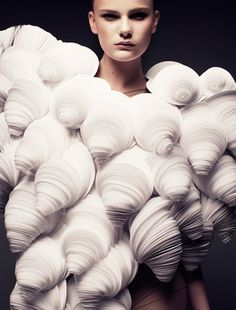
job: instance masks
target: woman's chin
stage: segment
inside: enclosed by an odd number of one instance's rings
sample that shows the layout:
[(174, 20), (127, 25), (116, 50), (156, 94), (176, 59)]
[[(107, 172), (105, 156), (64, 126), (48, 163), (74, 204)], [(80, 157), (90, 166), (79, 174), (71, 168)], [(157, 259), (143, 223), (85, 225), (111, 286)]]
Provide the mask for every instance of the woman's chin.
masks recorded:
[(126, 50), (120, 50), (118, 51), (109, 57), (112, 59), (116, 61), (125, 62), (133, 61), (139, 58), (140, 56), (139, 54), (132, 52), (134, 51)]

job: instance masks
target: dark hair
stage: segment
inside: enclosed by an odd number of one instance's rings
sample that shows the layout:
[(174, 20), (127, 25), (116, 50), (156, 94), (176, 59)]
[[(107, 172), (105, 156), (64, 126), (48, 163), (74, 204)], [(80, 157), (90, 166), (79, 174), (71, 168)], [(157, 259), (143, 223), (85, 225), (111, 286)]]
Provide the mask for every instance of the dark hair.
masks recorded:
[[(157, 8), (157, 0), (153, 0), (153, 7), (155, 11)], [(90, 8), (92, 11), (93, 8), (94, 0), (90, 0)]]

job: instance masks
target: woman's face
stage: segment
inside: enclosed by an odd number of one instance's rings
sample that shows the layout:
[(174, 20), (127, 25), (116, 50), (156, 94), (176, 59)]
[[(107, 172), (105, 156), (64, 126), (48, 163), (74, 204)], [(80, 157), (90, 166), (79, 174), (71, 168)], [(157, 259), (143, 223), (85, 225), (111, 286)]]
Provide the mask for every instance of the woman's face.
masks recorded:
[(145, 52), (149, 45), (151, 39), (151, 35), (155, 32), (159, 18), (159, 12), (153, 10), (153, 0), (96, 0), (94, 2), (94, 10), (89, 12), (89, 20), (92, 32), (98, 35), (99, 42), (105, 54), (112, 59), (119, 61), (131, 61), (137, 59)]

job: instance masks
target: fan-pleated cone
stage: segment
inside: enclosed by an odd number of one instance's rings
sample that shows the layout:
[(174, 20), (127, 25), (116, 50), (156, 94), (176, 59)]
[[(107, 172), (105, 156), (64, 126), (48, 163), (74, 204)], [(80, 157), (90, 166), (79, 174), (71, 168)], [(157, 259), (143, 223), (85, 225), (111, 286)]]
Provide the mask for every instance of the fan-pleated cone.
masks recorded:
[(203, 91), (205, 96), (210, 96), (214, 94), (219, 93), (226, 90), (235, 89), (235, 82), (231, 74), (226, 70), (220, 67), (211, 67), (203, 73), (200, 77), (201, 82), (203, 86)]
[(96, 179), (96, 189), (101, 196), (106, 207), (106, 211), (110, 220), (112, 221), (114, 226), (117, 228), (121, 227), (128, 219), (131, 215), (139, 211), (150, 197), (153, 191), (153, 178), (150, 167), (139, 153), (134, 146), (134, 148), (125, 151), (114, 157), (108, 162), (97, 172)]
[(182, 106), (190, 104), (199, 100), (202, 96), (202, 88), (198, 74), (192, 69), (184, 65), (177, 63), (179, 64), (173, 64), (166, 66), (161, 70), (157, 73), (155, 77), (150, 79), (147, 83), (147, 87), (150, 92), (159, 97), (170, 103), (178, 106)]
[(23, 310), (27, 309), (36, 310), (36, 309), (32, 304), (30, 307), (27, 296), (27, 292), (25, 292), (23, 288), (18, 285), (16, 281), (16, 283), (10, 295), (10, 309), (13, 310)]
[(124, 238), (117, 243), (109, 252), (108, 256), (99, 262), (85, 273), (80, 276), (75, 276), (77, 293), (80, 301), (80, 305), (82, 309), (99, 309), (99, 305), (106, 297), (111, 298), (117, 295), (121, 289), (125, 288), (133, 279), (137, 271), (138, 264), (135, 260), (131, 251), (128, 238), (124, 236)]
[(46, 291), (42, 291), (38, 293), (36, 297), (32, 300), (28, 301), (24, 299), (24, 293), (22, 288), (17, 284), (15, 286), (11, 294), (10, 299), (10, 305), (12, 310), (24, 310), (28, 309), (33, 310), (55, 309), (60, 310), (64, 310), (65, 308), (67, 293), (66, 281), (65, 280), (60, 283), (51, 289)]
[(34, 121), (29, 125), (25, 131), (22, 139), (16, 152), (15, 160), (17, 169), (23, 171), (32, 170), (36, 170), (40, 165), (48, 160), (53, 157), (60, 157), (63, 153), (69, 143), (69, 134), (67, 129), (63, 125), (48, 116), (42, 118)]
[[(8, 29), (2, 30), (0, 32), (0, 49), (3, 53), (8, 47), (13, 46), (16, 35), (20, 29), (22, 27), (18, 26), (13, 26), (11, 27), (6, 28)], [(1, 57), (1, 52), (0, 55)]]
[(108, 220), (102, 200), (97, 194), (90, 194), (81, 200), (74, 206), (67, 210), (66, 223), (68, 227), (65, 232), (63, 243), (63, 250), (65, 254), (68, 270), (70, 273), (78, 275), (86, 271), (96, 263), (105, 257), (108, 253), (111, 247), (114, 246), (115, 240), (115, 233), (112, 224)]
[(3, 211), (8, 200), (9, 196), (9, 195), (18, 182), (19, 176), (19, 171), (17, 171), (15, 164), (15, 153), (18, 143), (17, 141), (9, 141), (9, 143), (5, 143), (0, 154), (0, 211)]
[[(23, 310), (27, 309), (27, 306), (29, 309), (29, 305), (28, 303), (22, 295), (23, 295), (23, 289), (16, 283), (10, 295), (10, 309), (13, 310)], [(30, 309), (35, 310), (35, 308), (33, 307)]]
[(6, 102), (4, 111), (10, 134), (16, 136), (22, 135), (22, 134), (29, 124), (36, 119), (42, 118), (47, 113), (49, 105), (49, 93), (45, 86), (41, 83), (32, 80), (26, 79), (17, 79), (13, 84), (11, 88), (8, 93), (8, 97)]
[(32, 299), (41, 291), (52, 289), (53, 287), (66, 278), (67, 274), (66, 264), (65, 259), (63, 255), (60, 243), (56, 239), (56, 241), (50, 237), (45, 236), (45, 237), (37, 239), (30, 247), (25, 250), (19, 258), (16, 263), (16, 267), (15, 271), (17, 282), (28, 294), (28, 300)]
[(115, 298), (110, 300), (104, 301), (102, 302), (98, 308), (98, 310), (125, 310), (129, 309), (127, 308), (117, 300)]
[(226, 132), (224, 128), (219, 121), (216, 120), (208, 106), (200, 103), (185, 109), (182, 114), (183, 116), (183, 131), (182, 135), (180, 139), (180, 144), (186, 154), (191, 165), (195, 173), (199, 175), (207, 175), (212, 168), (222, 155), (227, 147), (227, 141), (228, 143)]
[(159, 98), (151, 94), (142, 94), (134, 96), (132, 99), (133, 103), (133, 108), (135, 115), (135, 138), (138, 144), (145, 149), (152, 152), (155, 152), (160, 155), (164, 155), (172, 151), (174, 146), (180, 138), (182, 125), (182, 117), (180, 112), (178, 108), (171, 105)]
[(89, 149), (96, 163), (99, 164), (106, 162), (111, 156), (120, 152), (130, 147), (134, 140), (134, 129), (131, 117), (130, 112), (127, 106), (127, 99), (123, 95), (112, 92), (110, 96), (104, 96), (105, 103), (97, 105), (91, 110), (81, 126), (81, 135), (83, 142)]
[(41, 165), (36, 172), (35, 177), (35, 188), (37, 196), (37, 208), (44, 216), (49, 215), (59, 210), (70, 206), (89, 192), (93, 184), (95, 176), (95, 169), (92, 157), (87, 148), (77, 140), (73, 139), (61, 158), (55, 158)]
[(47, 82), (56, 83), (60, 82), (67, 79), (71, 78), (77, 74), (86, 74), (94, 76), (97, 71), (99, 64), (98, 58), (94, 52), (90, 49), (86, 47), (76, 43), (67, 42), (63, 42), (58, 46), (51, 48), (44, 54), (38, 69), (38, 73), (42, 80)]
[(179, 202), (172, 205), (171, 210), (172, 215), (176, 221), (181, 233), (184, 233), (189, 239), (194, 240), (200, 238), (202, 235), (203, 224), (202, 221), (202, 209), (200, 201), (200, 194), (197, 188), (192, 183), (186, 195), (183, 200)]
[(228, 141), (228, 148), (234, 156), (236, 159), (236, 90), (233, 90), (229, 91), (224, 91), (218, 94), (212, 96), (208, 98), (206, 102), (209, 106), (209, 107), (216, 117), (219, 122), (223, 127), (226, 133), (227, 133)]
[(3, 112), (5, 105), (5, 103), (7, 99), (7, 93), (3, 90), (1, 91), (0, 89), (0, 113)]
[(0, 151), (5, 143), (10, 141), (10, 135), (8, 129), (7, 122), (6, 124), (5, 116), (4, 112), (1, 112), (0, 115)]
[(194, 174), (193, 177), (194, 182), (200, 190), (212, 199), (217, 199), (232, 207), (236, 206), (236, 161), (231, 156), (227, 155), (223, 155), (216, 164), (207, 176), (199, 176)]
[(210, 250), (211, 246), (211, 243), (213, 239), (213, 231), (214, 233), (213, 227), (211, 223), (207, 221), (203, 221), (203, 226), (202, 237), (193, 241), (191, 240), (185, 240), (182, 245), (183, 249), (182, 256), (181, 254), (181, 259), (186, 270), (191, 271), (195, 270), (199, 267), (203, 260)]
[(191, 175), (191, 170), (186, 157), (183, 151), (178, 144), (169, 155), (165, 156), (161, 156), (153, 153), (146, 159), (151, 169), (154, 176), (154, 185), (155, 189), (158, 193), (160, 195), (174, 201), (181, 201), (189, 190), (191, 183), (192, 178)]
[(119, 294), (115, 296), (114, 299), (118, 300), (123, 306), (124, 304), (124, 306), (126, 310), (130, 310), (132, 305), (132, 301), (130, 293), (128, 289), (126, 288), (124, 289), (118, 293)]
[[(117, 295), (114, 298), (104, 301), (99, 305), (98, 310), (102, 310), (106, 309), (115, 310), (115, 309), (120, 310), (130, 310), (131, 308), (131, 303), (132, 303), (130, 294), (128, 290), (129, 289), (124, 289)], [(67, 302), (65, 310), (82, 310), (81, 306), (80, 305), (79, 298), (77, 293), (75, 284), (74, 277), (71, 277), (67, 283)]]
[(26, 249), (40, 234), (45, 233), (50, 233), (57, 228), (62, 221), (63, 217), (63, 212), (58, 212), (53, 214), (47, 217), (43, 217), (40, 212), (36, 209), (36, 205), (37, 201), (34, 186), (34, 182), (28, 178), (24, 178), (14, 189), (11, 193), (10, 197), (5, 209), (5, 225), (7, 233), (7, 237), (9, 242), (10, 248), (12, 252), (20, 252)]
[[(18, 26), (14, 26), (0, 31), (0, 57), (6, 49), (13, 45), (16, 33), (17, 33), (20, 27)], [(9, 87), (10, 81), (5, 76), (0, 74), (0, 82), (1, 80), (0, 89), (0, 113), (4, 108), (5, 102), (7, 98), (7, 91)], [(5, 83), (5, 88), (4, 86)]]
[(44, 53), (51, 48), (56, 46), (60, 44), (60, 40), (59, 42), (52, 34), (37, 26), (29, 25), (24, 25), (20, 27), (16, 35), (15, 36), (14, 42), (14, 46), (24, 47), (31, 50), (35, 50), (43, 54)]
[(51, 289), (47, 291), (43, 291), (39, 293), (35, 299), (34, 298), (33, 303), (38, 310), (52, 309), (63, 310), (65, 309), (67, 293), (67, 289), (66, 280), (65, 280), (60, 283)]
[(7, 94), (13, 83), (17, 79), (23, 78), (30, 79), (37, 79), (37, 69), (39, 65), (41, 57), (40, 53), (28, 49), (15, 46), (11, 46), (5, 50), (1, 57), (0, 66), (0, 93)]
[(224, 243), (226, 243), (230, 241), (232, 237), (233, 232), (236, 230), (236, 221), (235, 216), (233, 210), (233, 208), (230, 208), (222, 202), (218, 200), (214, 200), (202, 194), (201, 199), (203, 220), (212, 223), (212, 225), (215, 231), (217, 231), (220, 237)]
[(78, 295), (76, 289), (75, 281), (74, 277), (70, 277), (67, 281), (67, 301), (65, 310), (82, 310), (79, 304), (80, 303)]
[(182, 250), (181, 240), (181, 236), (176, 222), (171, 215), (170, 210), (172, 203), (171, 201), (161, 197), (157, 197), (149, 200), (137, 215), (133, 221), (130, 228), (130, 242), (132, 250), (136, 259), (140, 263), (145, 263), (153, 272), (160, 281), (167, 282), (171, 280), (177, 268)]
[(109, 84), (104, 80), (100, 78), (86, 75), (76, 75), (75, 77), (58, 85), (53, 94), (53, 103), (56, 116), (59, 121), (63, 123), (66, 127), (74, 129), (80, 128), (81, 125), (85, 118), (87, 117), (88, 113), (94, 105), (99, 103), (111, 90)]

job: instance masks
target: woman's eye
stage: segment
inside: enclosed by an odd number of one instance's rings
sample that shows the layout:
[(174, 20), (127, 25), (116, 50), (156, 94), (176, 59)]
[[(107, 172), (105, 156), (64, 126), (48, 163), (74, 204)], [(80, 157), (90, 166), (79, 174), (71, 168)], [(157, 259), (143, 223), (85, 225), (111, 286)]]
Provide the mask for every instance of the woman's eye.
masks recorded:
[(117, 16), (113, 14), (105, 14), (102, 16), (105, 20), (110, 21), (111, 21), (117, 18)]
[(132, 19), (138, 20), (142, 20), (146, 18), (147, 16), (147, 14), (146, 13), (138, 12), (136, 13), (135, 13), (132, 15), (131, 16)]

